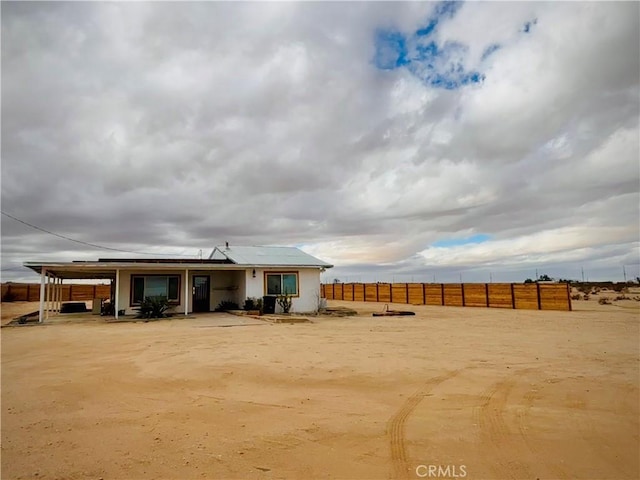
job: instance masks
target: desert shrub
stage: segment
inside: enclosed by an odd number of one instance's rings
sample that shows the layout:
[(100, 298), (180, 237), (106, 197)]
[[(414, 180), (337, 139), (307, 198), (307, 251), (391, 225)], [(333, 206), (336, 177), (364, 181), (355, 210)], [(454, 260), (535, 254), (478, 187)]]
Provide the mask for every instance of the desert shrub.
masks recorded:
[(262, 312), (262, 298), (248, 297), (244, 302), (243, 306), (243, 310), (248, 311), (253, 311), (258, 310)]
[(290, 312), (290, 310), (292, 306), (292, 300), (291, 296), (286, 293), (277, 297), (277, 302), (280, 306), (285, 314)]
[(257, 309), (256, 304), (256, 299), (253, 297), (248, 297), (244, 302), (243, 306), (243, 310), (247, 311), (251, 310), (255, 310)]
[(629, 297), (623, 294), (621, 295), (619, 295), (614, 298), (615, 301), (622, 300), (628, 300), (629, 298)]
[(576, 294), (571, 295), (571, 299), (574, 300), (580, 300), (582, 298), (581, 294), (578, 293)]
[(598, 299), (598, 303), (601, 305), (611, 305), (611, 301), (607, 298), (605, 297)]
[(232, 301), (226, 300), (222, 300), (215, 309), (216, 312), (219, 312), (233, 310), (238, 310), (239, 308), (238, 304)]
[(135, 310), (137, 311), (137, 318), (162, 318), (167, 316), (167, 311), (169, 308), (167, 297), (163, 296), (151, 296), (145, 298)]
[(587, 285), (582, 284), (578, 286), (577, 289), (581, 292), (588, 295), (592, 289)]
[(583, 296), (583, 300), (589, 300), (589, 294), (587, 293), (586, 292)]

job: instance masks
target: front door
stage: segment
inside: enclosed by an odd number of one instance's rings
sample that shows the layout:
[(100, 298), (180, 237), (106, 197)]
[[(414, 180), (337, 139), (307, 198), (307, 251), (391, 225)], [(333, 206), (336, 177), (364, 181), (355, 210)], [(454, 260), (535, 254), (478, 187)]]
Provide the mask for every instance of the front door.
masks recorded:
[(192, 298), (193, 312), (208, 312), (210, 309), (210, 276), (193, 276), (193, 296)]

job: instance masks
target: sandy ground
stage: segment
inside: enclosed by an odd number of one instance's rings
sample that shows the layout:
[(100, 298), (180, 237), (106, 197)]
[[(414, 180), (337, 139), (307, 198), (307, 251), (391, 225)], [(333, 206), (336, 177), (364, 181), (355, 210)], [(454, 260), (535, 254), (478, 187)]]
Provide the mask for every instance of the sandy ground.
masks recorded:
[(363, 315), (341, 318), (318, 317), (311, 324), (243, 324), (224, 315), (141, 323), (106, 324), (102, 321), (2, 328), (2, 479), (63, 479), (332, 478), (357, 479), (413, 478), (433, 472), (448, 478), (489, 479), (640, 479), (639, 450), (640, 302), (625, 301), (599, 306), (596, 301), (574, 302), (575, 312), (549, 312), (472, 308), (391, 306), (417, 311), (416, 317), (374, 318), (366, 314), (383, 308), (380, 304), (329, 302), (356, 308)]

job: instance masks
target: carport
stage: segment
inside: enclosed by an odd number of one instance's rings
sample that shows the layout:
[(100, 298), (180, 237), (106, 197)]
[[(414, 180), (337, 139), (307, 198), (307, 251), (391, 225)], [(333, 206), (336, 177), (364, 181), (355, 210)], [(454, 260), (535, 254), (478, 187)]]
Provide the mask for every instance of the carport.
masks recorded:
[[(140, 267), (143, 262), (145, 271), (164, 270), (170, 270), (184, 274), (186, 279), (191, 271), (201, 269), (204, 263), (213, 263), (218, 264), (222, 262), (207, 260), (194, 260), (188, 263), (179, 262), (164, 259), (162, 260), (110, 261), (86, 262), (82, 261), (70, 262), (50, 262), (46, 263), (26, 262), (24, 266), (33, 270), (40, 275), (40, 300), (38, 321), (42, 322), (51, 316), (59, 314), (62, 302), (62, 285), (65, 280), (111, 280), (113, 297), (116, 320), (119, 316), (120, 300), (118, 293), (120, 284), (120, 272)], [(188, 316), (189, 308), (189, 282), (184, 281), (184, 314)]]

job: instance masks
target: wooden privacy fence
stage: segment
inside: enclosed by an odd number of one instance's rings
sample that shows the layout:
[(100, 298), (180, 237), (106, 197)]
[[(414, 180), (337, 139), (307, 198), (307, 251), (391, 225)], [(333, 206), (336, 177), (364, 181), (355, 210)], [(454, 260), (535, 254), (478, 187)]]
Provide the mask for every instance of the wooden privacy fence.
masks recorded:
[[(92, 300), (95, 298), (110, 298), (111, 285), (62, 284), (62, 297), (61, 301), (83, 301)], [(3, 283), (1, 287), (1, 297), (3, 300), (11, 298), (11, 301), (39, 301), (40, 297), (40, 284)]]
[(327, 299), (354, 301), (398, 303), (421, 305), (484, 307), (519, 309), (560, 310), (571, 311), (570, 284), (545, 284), (537, 283), (515, 284), (492, 283), (486, 284), (471, 283), (463, 284), (394, 283), (335, 283), (321, 285), (322, 296)]

